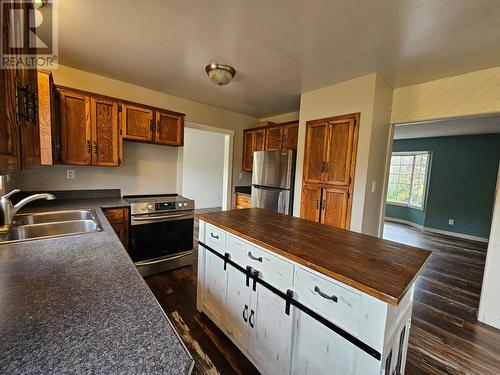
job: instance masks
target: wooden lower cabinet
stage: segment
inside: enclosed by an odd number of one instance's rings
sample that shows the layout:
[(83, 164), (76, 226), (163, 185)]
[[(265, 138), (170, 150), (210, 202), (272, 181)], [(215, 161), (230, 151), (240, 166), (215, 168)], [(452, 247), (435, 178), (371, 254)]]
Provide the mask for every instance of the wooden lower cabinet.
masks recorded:
[[(211, 319), (249, 359), (262, 374), (275, 375), (359, 375), (402, 374), (405, 367), (413, 292), (413, 284), (398, 305), (392, 305), (304, 266), (215, 226), (199, 220), (199, 242), (208, 245), (219, 256), (199, 244), (198, 251), (198, 275), (197, 308)], [(296, 301), (362, 342), (370, 346), (379, 353), (379, 359), (369, 354), (355, 344), (353, 340), (339, 334), (295, 306), (291, 305), (289, 316), (285, 311), (285, 299), (258, 283), (254, 290), (252, 278), (248, 282), (245, 274), (228, 262), (225, 266), (223, 258), (225, 254), (243, 270), (248, 266), (259, 271), (259, 278), (283, 292), (291, 290)]]
[(323, 186), (316, 184), (304, 184), (302, 189), (301, 208), (301, 218), (312, 221), (317, 222), (342, 229), (349, 229), (350, 225), (351, 207), (351, 196), (349, 188)]
[(102, 208), (104, 214), (126, 250), (128, 251), (129, 241), (129, 209), (126, 207), (122, 208)]
[(241, 209), (250, 208), (251, 206), (251, 198), (250, 196), (246, 194), (236, 193), (236, 204), (235, 208), (237, 209)]

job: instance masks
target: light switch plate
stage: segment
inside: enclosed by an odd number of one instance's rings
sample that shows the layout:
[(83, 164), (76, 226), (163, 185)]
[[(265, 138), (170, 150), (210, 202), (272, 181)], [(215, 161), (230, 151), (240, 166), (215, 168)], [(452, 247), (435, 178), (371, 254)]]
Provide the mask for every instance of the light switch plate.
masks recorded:
[(451, 219), (448, 220), (448, 224), (452, 226), (454, 225), (454, 219), (449, 218)]
[(68, 169), (67, 172), (67, 179), (75, 179), (75, 171), (73, 170)]

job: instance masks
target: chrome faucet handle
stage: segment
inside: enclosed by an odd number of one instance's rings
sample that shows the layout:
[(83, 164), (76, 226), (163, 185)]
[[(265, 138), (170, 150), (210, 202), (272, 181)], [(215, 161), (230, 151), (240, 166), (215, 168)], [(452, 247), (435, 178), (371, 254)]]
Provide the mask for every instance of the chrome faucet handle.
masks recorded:
[(4, 198), (8, 198), (13, 195), (21, 191), (20, 189), (15, 189), (6, 194), (1, 197), (2, 199)]

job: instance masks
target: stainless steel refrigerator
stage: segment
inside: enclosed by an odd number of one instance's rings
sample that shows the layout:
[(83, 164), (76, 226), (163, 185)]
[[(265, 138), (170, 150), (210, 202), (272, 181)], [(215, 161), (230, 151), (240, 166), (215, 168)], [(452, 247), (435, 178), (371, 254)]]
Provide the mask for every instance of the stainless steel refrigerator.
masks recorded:
[(295, 174), (295, 150), (269, 150), (267, 151), (255, 151), (253, 157), (252, 189), (251, 194), (251, 206), (267, 209), (286, 214), (292, 214), (293, 194)]

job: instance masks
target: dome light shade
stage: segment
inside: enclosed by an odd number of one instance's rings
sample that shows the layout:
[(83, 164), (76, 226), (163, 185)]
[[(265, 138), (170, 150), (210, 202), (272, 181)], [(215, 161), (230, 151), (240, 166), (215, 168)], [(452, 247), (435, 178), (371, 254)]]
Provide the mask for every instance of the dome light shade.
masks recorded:
[(222, 86), (228, 84), (232, 79), (235, 76), (236, 72), (234, 68), (230, 66), (225, 64), (211, 63), (204, 68), (209, 78), (217, 85)]

